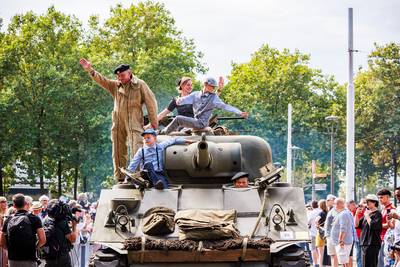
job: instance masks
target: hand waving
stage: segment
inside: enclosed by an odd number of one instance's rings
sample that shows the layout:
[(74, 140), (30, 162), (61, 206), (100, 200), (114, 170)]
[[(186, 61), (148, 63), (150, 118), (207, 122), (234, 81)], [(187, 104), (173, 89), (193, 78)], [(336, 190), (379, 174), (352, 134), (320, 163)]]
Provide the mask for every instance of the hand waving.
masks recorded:
[(222, 91), (222, 90), (224, 86), (224, 79), (221, 75), (219, 78), (218, 85), (218, 90), (221, 91)]
[(85, 71), (89, 71), (92, 70), (92, 66), (90, 62), (84, 58), (81, 58), (79, 62), (82, 67)]
[(246, 120), (248, 117), (248, 112), (241, 112), (241, 117), (245, 118)]

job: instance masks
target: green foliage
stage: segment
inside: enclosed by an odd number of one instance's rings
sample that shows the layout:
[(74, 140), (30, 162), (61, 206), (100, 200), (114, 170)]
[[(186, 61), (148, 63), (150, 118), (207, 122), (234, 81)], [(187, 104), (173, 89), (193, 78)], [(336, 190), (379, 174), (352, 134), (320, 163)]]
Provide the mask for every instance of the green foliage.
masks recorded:
[(145, 2), (125, 8), (119, 5), (112, 9), (110, 16), (101, 27), (97, 17), (90, 17), (88, 30), (83, 29), (80, 22), (75, 17), (65, 15), (50, 7), (45, 14), (37, 15), (32, 12), (14, 16), (5, 33), (0, 33), (0, 91), (0, 115), (4, 119), (0, 126), (0, 166), (8, 183), (13, 182), (13, 172), (9, 169), (18, 159), (27, 170), (28, 176), (27, 182), (33, 183), (39, 176), (42, 188), (45, 180), (49, 181), (51, 190), (57, 190), (57, 172), (62, 171), (62, 191), (71, 193), (76, 168), (82, 185), (83, 177), (87, 182), (87, 190), (99, 191), (104, 180), (112, 174), (111, 148), (110, 135), (112, 100), (109, 94), (95, 85), (81, 68), (78, 62), (80, 57), (88, 57), (99, 71), (105, 74), (110, 74), (114, 67), (122, 62), (127, 62), (132, 65), (136, 74), (150, 85), (158, 95), (166, 95), (172, 92), (176, 78), (183, 75), (194, 76), (194, 72), (205, 71), (200, 59), (202, 55), (196, 51), (193, 41), (185, 38), (175, 27), (173, 18), (163, 5), (150, 2)]
[[(98, 122), (93, 121), (99, 113), (105, 115), (99, 108), (98, 100), (92, 97), (94, 93), (87, 85), (87, 77), (82, 73), (77, 61), (82, 31), (80, 23), (77, 19), (63, 14), (50, 7), (44, 15), (38, 16), (30, 12), (15, 16), (9, 25), (8, 32), (3, 39), (2, 64), (5, 74), (3, 79), (5, 90), (9, 90), (14, 94), (11, 99), (13, 114), (11, 118), (13, 124), (8, 128), (15, 131), (15, 135), (10, 135), (22, 148), (20, 154), (16, 147), (13, 148), (19, 160), (25, 163), (31, 174), (28, 178), (32, 181), (39, 176), (42, 188), (45, 177), (52, 183), (56, 171), (55, 162), (62, 160), (66, 169), (80, 166), (82, 151), (86, 143), (90, 143), (90, 138), (99, 134)], [(63, 176), (68, 179), (69, 174)]]
[(165, 8), (163, 4), (148, 1), (146, 2), (141, 2), (136, 5), (130, 5), (127, 9), (119, 5), (111, 9), (111, 15), (101, 27), (96, 18), (92, 18), (90, 23), (92, 32), (98, 32), (98, 35), (93, 35), (90, 39), (89, 55), (94, 63), (101, 62), (104, 64), (104, 59), (108, 57), (107, 68), (125, 62), (131, 65), (134, 73), (147, 82), (156, 94), (174, 93), (175, 84), (176, 78), (185, 75), (194, 76), (194, 72), (204, 72), (205, 68), (200, 61), (202, 54), (196, 51), (193, 40), (188, 39), (182, 36), (182, 32), (176, 28), (174, 19), (169, 12)]
[(229, 83), (223, 94), (225, 101), (235, 105), (242, 109), (250, 112), (250, 117), (247, 123), (235, 124), (236, 129), (264, 137), (268, 140), (272, 148), (275, 161), (285, 162), (287, 137), (287, 107), (290, 102), (293, 107), (293, 143), (303, 149), (299, 167), (303, 164), (303, 161), (308, 163), (311, 159), (320, 159), (326, 164), (329, 157), (329, 137), (327, 133), (327, 124), (323, 119), (334, 112), (332, 106), (337, 100), (336, 93), (340, 88), (332, 77), (323, 76), (319, 70), (312, 69), (308, 66), (309, 56), (296, 51), (292, 53), (286, 49), (282, 51), (264, 45), (252, 55), (250, 62), (241, 64), (233, 64), (233, 69), (229, 78)]
[(388, 186), (397, 175), (398, 171), (400, 147), (400, 110), (399, 106), (400, 100), (400, 44), (390, 43), (383, 46), (375, 45), (375, 49), (369, 56), (369, 66), (368, 70), (363, 71), (358, 74), (355, 80), (356, 90), (356, 122), (357, 160), (359, 165), (358, 174), (374, 182), (380, 186)]
[[(324, 118), (329, 115), (335, 115), (339, 117), (336, 141), (335, 163), (337, 167), (335, 171), (336, 175), (345, 170), (345, 151), (346, 85), (340, 86), (331, 77), (323, 76), (320, 71), (308, 67), (309, 56), (296, 51), (292, 53), (287, 50), (279, 51), (265, 45), (254, 53), (249, 63), (233, 64), (233, 69), (229, 78), (230, 82), (222, 95), (226, 101), (250, 112), (250, 120), (244, 124), (235, 123), (231, 124), (237, 130), (262, 136), (269, 141), (273, 150), (274, 160), (284, 162), (286, 157), (286, 144), (287, 104), (293, 103), (293, 144), (302, 148), (301, 157), (295, 163), (300, 172), (296, 172), (297, 184), (302, 185), (310, 183), (310, 161), (317, 158), (322, 172), (329, 173), (330, 153), (328, 123)], [(400, 44), (390, 43), (383, 46), (376, 45), (375, 49), (370, 55), (368, 71), (361, 71), (355, 78), (356, 102), (356, 176), (357, 186), (361, 188), (361, 178), (365, 178), (365, 188), (373, 193), (377, 186), (389, 186), (398, 173), (399, 153), (400, 110), (398, 106), (400, 98)], [(309, 174), (301, 177), (303, 172)]]

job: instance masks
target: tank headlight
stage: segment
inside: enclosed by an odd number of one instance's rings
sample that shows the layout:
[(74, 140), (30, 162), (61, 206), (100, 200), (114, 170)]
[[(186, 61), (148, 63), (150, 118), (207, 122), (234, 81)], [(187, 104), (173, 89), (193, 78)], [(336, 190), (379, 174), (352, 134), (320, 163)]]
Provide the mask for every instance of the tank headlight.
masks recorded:
[(117, 222), (120, 226), (125, 226), (129, 223), (129, 219), (126, 215), (122, 215), (118, 217)]

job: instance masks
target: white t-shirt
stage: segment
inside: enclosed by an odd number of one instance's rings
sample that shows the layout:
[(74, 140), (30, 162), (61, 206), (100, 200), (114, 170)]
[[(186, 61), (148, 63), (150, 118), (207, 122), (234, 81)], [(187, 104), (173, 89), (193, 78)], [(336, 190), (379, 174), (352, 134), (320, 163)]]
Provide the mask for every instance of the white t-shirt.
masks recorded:
[(317, 229), (315, 224), (315, 220), (318, 216), (321, 211), (321, 209), (317, 208), (315, 209), (314, 209), (309, 213), (308, 214), (308, 223), (310, 226), (310, 227), (309, 231), (311, 236), (316, 236), (317, 234)]

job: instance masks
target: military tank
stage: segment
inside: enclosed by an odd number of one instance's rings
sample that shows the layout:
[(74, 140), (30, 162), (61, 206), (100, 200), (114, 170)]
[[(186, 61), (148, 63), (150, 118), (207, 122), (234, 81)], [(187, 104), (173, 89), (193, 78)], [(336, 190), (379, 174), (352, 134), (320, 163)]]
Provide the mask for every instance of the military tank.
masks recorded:
[[(229, 135), (207, 135), (203, 132), (185, 138), (196, 142), (189, 145), (172, 145), (165, 150), (164, 161), (165, 171), (170, 183), (169, 189), (159, 190), (149, 187), (147, 182), (139, 176), (133, 177), (125, 183), (116, 185), (111, 189), (102, 190), (99, 200), (97, 214), (91, 241), (102, 245), (102, 249), (95, 254), (92, 264), (96, 266), (211, 266), (308, 266), (307, 254), (302, 246), (309, 241), (305, 203), (303, 189), (280, 181), (280, 168), (273, 165), (271, 149), (267, 141), (255, 136)], [(226, 238), (219, 240), (182, 239), (182, 228), (175, 226), (174, 231), (167, 234), (152, 235), (144, 234), (143, 226), (146, 212), (155, 207), (163, 207), (172, 211), (175, 215), (187, 211), (201, 211), (205, 213), (214, 212), (234, 211), (234, 227), (240, 235), (233, 238)], [(248, 173), (250, 183), (248, 188), (234, 188), (231, 182), (232, 176), (241, 171)], [(176, 136), (159, 135), (156, 142), (161, 142)]]

